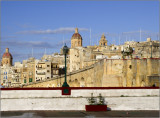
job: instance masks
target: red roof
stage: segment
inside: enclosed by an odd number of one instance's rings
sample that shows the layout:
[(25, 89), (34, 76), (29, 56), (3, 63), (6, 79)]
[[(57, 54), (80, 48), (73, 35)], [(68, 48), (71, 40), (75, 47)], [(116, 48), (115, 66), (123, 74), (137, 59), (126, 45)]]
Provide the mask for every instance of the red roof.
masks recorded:
[(79, 38), (77, 39), (82, 38), (80, 34), (78, 33), (74, 33), (72, 36), (72, 38)]
[(12, 55), (9, 53), (5, 52), (3, 55), (3, 58), (12, 58)]

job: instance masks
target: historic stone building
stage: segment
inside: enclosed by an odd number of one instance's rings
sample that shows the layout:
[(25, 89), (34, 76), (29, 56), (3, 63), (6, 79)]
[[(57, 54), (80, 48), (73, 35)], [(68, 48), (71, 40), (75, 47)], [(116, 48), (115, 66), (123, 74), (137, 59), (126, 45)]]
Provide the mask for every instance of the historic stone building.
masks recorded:
[(9, 52), (9, 48), (6, 48), (6, 50), (2, 57), (1, 66), (1, 77), (0, 75), (1, 79), (1, 85), (9, 87), (11, 86), (12, 77), (11, 79), (12, 74), (11, 76), (12, 66), (12, 58), (13, 60), (11, 53)]
[(134, 49), (133, 58), (159, 58), (160, 56), (160, 52), (159, 54), (160, 48), (160, 42), (158, 41), (151, 40), (151, 38), (147, 38), (147, 40), (143, 42), (134, 42), (136, 41), (125, 42), (124, 46), (125, 45), (129, 45)]
[(22, 81), (25, 76), (22, 75), (24, 75), (23, 64), (22, 64), (19, 62), (15, 62), (15, 64), (12, 68), (12, 76), (11, 87), (20, 87), (20, 85), (24, 82)]
[(1, 69), (0, 73), (1, 71), (0, 75), (1, 73), (0, 78), (1, 76), (1, 85), (4, 86), (10, 87), (11, 86), (12, 76), (12, 72), (11, 74), (12, 70), (12, 67), (7, 65), (3, 65), (3, 67), (2, 65), (0, 69)]

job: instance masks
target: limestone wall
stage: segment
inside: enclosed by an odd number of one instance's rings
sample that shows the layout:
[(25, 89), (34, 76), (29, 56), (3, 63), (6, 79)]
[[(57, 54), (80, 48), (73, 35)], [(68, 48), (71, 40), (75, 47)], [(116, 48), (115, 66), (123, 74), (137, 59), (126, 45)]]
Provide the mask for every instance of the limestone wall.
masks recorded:
[[(159, 62), (160, 60), (158, 59), (135, 59), (119, 60), (115, 60), (109, 59), (104, 62), (104, 68), (103, 83), (102, 81), (103, 87), (110, 87), (139, 87), (152, 86), (155, 82), (159, 87), (159, 83), (156, 81), (159, 81)], [(150, 76), (150, 80), (148, 80), (148, 76)]]
[(4, 111), (28, 110), (85, 110), (85, 105), (89, 105), (87, 100), (90, 96), (92, 92), (95, 98), (96, 97), (101, 93), (103, 97), (104, 97), (108, 107), (112, 110), (159, 110), (159, 90), (157, 89), (87, 89), (79, 89), (81, 90), (74, 89), (76, 90), (71, 90), (71, 95), (63, 96), (61, 94), (61, 90), (6, 90), (8, 91), (2, 90), (1, 93), (1, 110)]
[[(159, 63), (160, 59), (111, 59), (104, 59), (92, 65), (82, 69), (73, 71), (73, 72), (67, 74), (67, 81), (71, 88), (72, 87), (138, 87), (153, 86), (155, 83), (157, 87), (158, 85), (159, 87), (159, 72), (160, 74)], [(64, 81), (64, 75), (60, 77), (52, 78), (44, 81), (33, 83), (27, 84), (23, 86), (25, 87), (61, 87)]]

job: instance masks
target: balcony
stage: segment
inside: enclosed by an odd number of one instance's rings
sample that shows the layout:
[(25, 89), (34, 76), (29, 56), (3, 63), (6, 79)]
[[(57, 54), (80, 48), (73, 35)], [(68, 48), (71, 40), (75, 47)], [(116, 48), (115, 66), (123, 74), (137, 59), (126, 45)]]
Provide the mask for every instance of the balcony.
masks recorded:
[(37, 70), (42, 70), (46, 68), (41, 67), (37, 67), (36, 66)]
[(35, 74), (40, 75), (45, 75), (45, 72), (38, 72)]

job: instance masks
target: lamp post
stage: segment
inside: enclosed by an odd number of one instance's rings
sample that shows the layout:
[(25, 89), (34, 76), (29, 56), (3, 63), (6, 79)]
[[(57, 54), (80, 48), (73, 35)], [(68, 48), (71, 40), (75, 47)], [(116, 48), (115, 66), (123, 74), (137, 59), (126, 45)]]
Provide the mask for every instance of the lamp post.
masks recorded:
[(69, 87), (69, 85), (67, 83), (67, 79), (66, 75), (67, 71), (66, 62), (66, 57), (69, 49), (66, 45), (65, 43), (65, 46), (63, 48), (63, 53), (65, 56), (65, 80), (62, 86), (63, 87)]
[(152, 58), (152, 42), (150, 42), (151, 52), (151, 57), (149, 58)]

